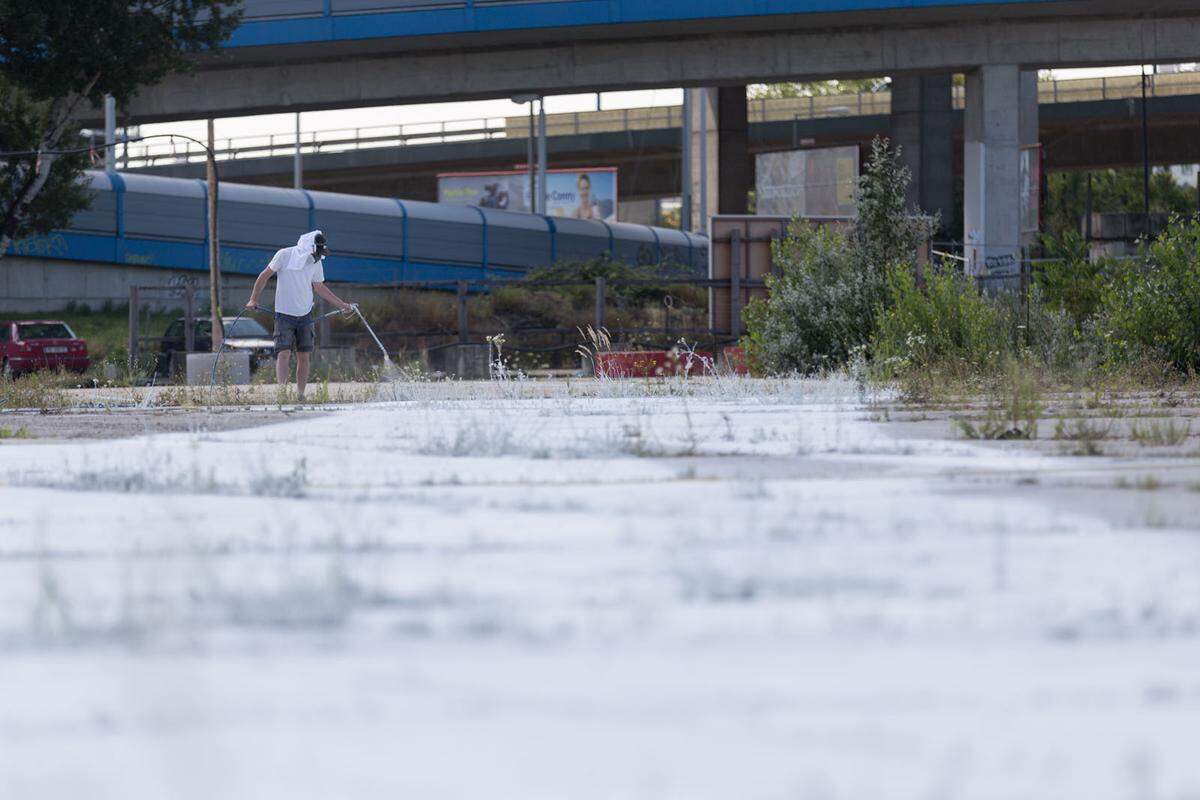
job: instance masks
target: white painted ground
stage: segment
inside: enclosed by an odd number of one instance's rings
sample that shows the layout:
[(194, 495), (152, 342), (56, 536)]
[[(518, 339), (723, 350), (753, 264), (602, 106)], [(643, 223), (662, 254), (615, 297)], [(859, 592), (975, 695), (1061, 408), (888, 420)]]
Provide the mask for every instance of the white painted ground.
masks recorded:
[(1000, 453), (957, 442), (900, 442), (866, 419), (852, 386), (835, 382), (751, 383), (695, 384), (692, 396), (649, 396), (641, 384), (600, 388), (596, 398), (556, 385), (400, 389), (402, 401), (353, 408), (316, 419), (236, 432), (179, 434), (112, 442), (5, 445), (0, 457), (0, 798), (495, 798), (546, 799), (785, 798), (1200, 798), (1200, 539), (1195, 531), (1122, 527), (1022, 499), (1021, 481), (1071, 468), (1068, 459)]

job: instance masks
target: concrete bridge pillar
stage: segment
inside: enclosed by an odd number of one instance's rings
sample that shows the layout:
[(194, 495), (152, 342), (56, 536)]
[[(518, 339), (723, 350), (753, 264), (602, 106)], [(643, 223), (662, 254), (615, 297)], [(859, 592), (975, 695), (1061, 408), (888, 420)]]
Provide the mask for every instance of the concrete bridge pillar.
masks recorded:
[(720, 86), (717, 91), (718, 105), (718, 149), (721, 156), (718, 171), (718, 203), (716, 211), (721, 214), (746, 214), (748, 210), (748, 197), (751, 186), (751, 163), (749, 151), (749, 121), (746, 85)]
[(690, 133), (691, 138), (690, 159), (692, 225), (690, 229), (700, 233), (707, 233), (707, 218), (718, 211), (719, 203), (719, 168), (720, 162), (719, 93), (717, 88), (686, 89), (689, 101), (683, 108), (690, 109), (691, 118)]
[(748, 209), (748, 194), (751, 183), (750, 158), (748, 146), (749, 123), (745, 84), (713, 88), (687, 89), (688, 101), (684, 107), (691, 112), (691, 164), (692, 230), (707, 233), (707, 218), (715, 214), (746, 214)]
[(891, 143), (900, 148), (901, 161), (911, 171), (913, 179), (908, 192), (909, 203), (930, 214), (939, 213), (943, 228), (949, 228), (955, 218), (954, 175), (953, 159), (954, 125), (952, 98), (952, 74), (929, 76), (906, 75), (894, 77), (891, 86)]
[(1020, 69), (1015, 65), (985, 65), (966, 75), (966, 106), (964, 120), (964, 252), (968, 274), (975, 275), (1015, 275), (1019, 267), (1021, 238), (1019, 191), (1020, 187)]

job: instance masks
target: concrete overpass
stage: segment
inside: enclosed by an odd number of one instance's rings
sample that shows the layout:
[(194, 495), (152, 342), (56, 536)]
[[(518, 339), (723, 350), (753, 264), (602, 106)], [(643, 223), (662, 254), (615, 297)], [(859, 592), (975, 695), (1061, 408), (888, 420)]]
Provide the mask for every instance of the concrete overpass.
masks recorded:
[(451, 100), (673, 86), (705, 91), (705, 128), (716, 132), (709, 187), (720, 187), (709, 210), (736, 211), (745, 205), (749, 136), (743, 86), (747, 83), (889, 75), (898, 82), (891, 127), (919, 178), (918, 197), (932, 207), (948, 207), (953, 191), (946, 191), (953, 155), (950, 73), (966, 73), (967, 88), (963, 116), (963, 237), (972, 271), (1003, 270), (1014, 265), (1023, 240), (1021, 213), (1022, 148), (1038, 141), (1036, 68), (1200, 60), (1200, 9), (1193, 0), (914, 0), (537, 0), (448, 0), (431, 8), (426, 0), (247, 0), (247, 17), (223, 53), (197, 58), (195, 74), (173, 77), (146, 91), (127, 109), (134, 122)]
[[(524, 116), (438, 125), (427, 124), (309, 133), (304, 137), (304, 178), (307, 188), (436, 201), (438, 172), (512, 169), (525, 163), (527, 127)], [(630, 221), (650, 223), (645, 205), (628, 205), (628, 201), (676, 196), (681, 192), (680, 106), (550, 115), (548, 127), (551, 164), (573, 167), (617, 165), (620, 169), (618, 193), (631, 212)], [(1045, 168), (1051, 171), (1130, 166), (1141, 164), (1140, 83), (1136, 77), (1042, 82), (1039, 86), (1039, 138), (1045, 152)], [(776, 98), (750, 101), (747, 165), (753, 185), (754, 154), (782, 149), (868, 143), (876, 135), (897, 136), (891, 91), (806, 98)], [(1152, 164), (1200, 163), (1200, 73), (1153, 76), (1148, 104)], [(218, 142), (223, 176), (237, 182), (291, 186), (294, 139), (283, 133)], [(141, 172), (179, 177), (199, 177), (204, 173), (199, 152), (172, 152), (167, 145), (147, 143), (133, 148), (131, 164)], [(964, 92), (957, 86), (952, 92), (952, 135), (958, 144), (950, 153), (954, 176), (961, 178)], [(957, 209), (939, 207), (948, 226), (960, 221)], [(952, 177), (943, 175), (943, 194), (953, 194)]]
[(553, 94), (674, 86), (697, 87), (824, 78), (969, 71), (988, 65), (1033, 68), (1190, 61), (1200, 56), (1200, 9), (1190, 0), (988, 0), (658, 0), (533, 0), (245, 0), (246, 18), (222, 53), (197, 57), (195, 74), (173, 77), (143, 92), (128, 110), (138, 122), (511, 96), (531, 91)]

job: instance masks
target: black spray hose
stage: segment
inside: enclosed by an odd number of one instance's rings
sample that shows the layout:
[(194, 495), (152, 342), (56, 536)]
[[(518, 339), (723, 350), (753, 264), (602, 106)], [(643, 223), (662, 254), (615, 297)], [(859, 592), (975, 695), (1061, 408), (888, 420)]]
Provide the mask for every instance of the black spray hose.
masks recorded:
[[(214, 389), (220, 360), (226, 348), (227, 338), (223, 337), (221, 346), (218, 351), (215, 359), (210, 381), (209, 396), (211, 402), (211, 394)], [(352, 313), (335, 310), (307, 320), (302, 324), (305, 326), (314, 324), (318, 321), (344, 313)], [(238, 322), (250, 307), (243, 306), (230, 327), (236, 327)], [(269, 309), (256, 305), (252, 309), (259, 312), (272, 313)], [(357, 304), (351, 304), (351, 311), (357, 311)]]

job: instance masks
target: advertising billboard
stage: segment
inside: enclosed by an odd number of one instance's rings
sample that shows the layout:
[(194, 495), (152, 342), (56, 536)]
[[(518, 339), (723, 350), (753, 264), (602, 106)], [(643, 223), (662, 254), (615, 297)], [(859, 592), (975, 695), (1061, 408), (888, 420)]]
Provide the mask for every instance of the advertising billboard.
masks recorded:
[[(551, 216), (617, 221), (617, 169), (613, 167), (581, 169), (556, 169), (547, 171), (547, 214)], [(481, 173), (447, 173), (438, 175), (438, 202), (526, 212), (531, 211), (529, 176), (525, 170)]]
[(760, 215), (811, 218), (851, 218), (855, 216), (854, 194), (859, 173), (859, 150), (857, 146), (786, 151), (760, 154), (756, 158), (756, 212)]

